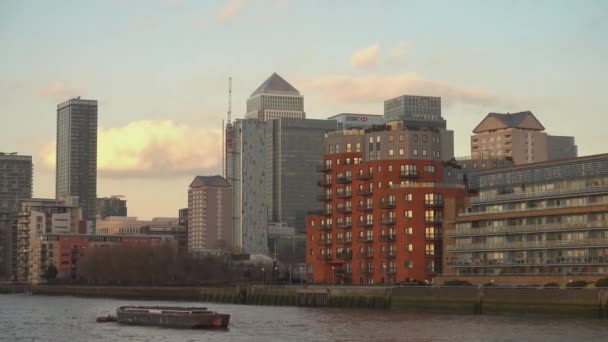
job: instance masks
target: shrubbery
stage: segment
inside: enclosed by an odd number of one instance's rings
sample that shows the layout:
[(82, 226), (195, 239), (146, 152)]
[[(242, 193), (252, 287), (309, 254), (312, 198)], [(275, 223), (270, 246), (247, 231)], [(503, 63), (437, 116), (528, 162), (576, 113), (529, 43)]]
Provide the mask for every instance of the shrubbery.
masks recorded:
[(560, 286), (560, 284), (556, 282), (551, 282), (544, 284), (544, 287), (547, 288), (559, 288)]
[(608, 278), (604, 278), (597, 280), (595, 284), (596, 287), (608, 287)]
[(582, 288), (588, 285), (590, 282), (583, 280), (579, 280), (577, 281), (568, 282), (566, 286), (566, 287), (571, 288)]
[(460, 280), (456, 279), (457, 280), (452, 280), (446, 281), (444, 282), (444, 286), (472, 286), (472, 284), (468, 281), (464, 280)]

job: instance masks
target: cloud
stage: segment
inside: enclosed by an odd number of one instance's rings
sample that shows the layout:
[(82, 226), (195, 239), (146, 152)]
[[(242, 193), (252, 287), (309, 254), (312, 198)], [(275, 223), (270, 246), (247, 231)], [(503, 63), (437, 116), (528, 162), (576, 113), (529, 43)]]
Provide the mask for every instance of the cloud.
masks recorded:
[[(109, 178), (121, 178), (125, 177), (140, 178), (154, 177), (163, 178), (170, 178), (182, 175), (195, 175), (209, 173), (217, 173), (221, 168), (221, 131), (217, 129), (196, 128), (177, 123), (171, 120), (143, 120), (132, 122), (122, 127), (99, 129), (98, 134), (98, 176)], [(42, 166), (49, 170), (54, 170), (55, 164), (55, 142), (43, 145), (40, 151)]]
[(398, 60), (399, 59), (405, 55), (409, 47), (407, 42), (405, 41), (400, 41), (398, 46), (391, 51), (390, 58), (394, 60)]
[(216, 13), (216, 18), (220, 21), (224, 21), (229, 19), (239, 14), (247, 4), (247, 0), (227, 0), (224, 4)]
[(59, 80), (47, 86), (35, 89), (35, 93), (40, 96), (47, 97), (52, 97), (58, 99), (66, 99), (71, 98), (77, 96), (86, 96), (88, 92), (88, 84), (85, 82), (81, 82), (75, 85), (69, 86)]
[(396, 75), (368, 75), (359, 77), (346, 75), (325, 75), (314, 78), (304, 79), (299, 82), (301, 88), (326, 103), (350, 104), (363, 104), (374, 103), (379, 104), (390, 98), (405, 94), (418, 95), (441, 96), (444, 104), (449, 105), (456, 103), (482, 106), (493, 105), (505, 101), (496, 95), (478, 88), (456, 86), (445, 81), (424, 79), (415, 73), (403, 73)]
[(378, 42), (368, 47), (360, 49), (354, 52), (351, 57), (351, 65), (356, 68), (364, 68), (372, 66), (376, 63), (376, 61), (379, 49), (380, 48)]

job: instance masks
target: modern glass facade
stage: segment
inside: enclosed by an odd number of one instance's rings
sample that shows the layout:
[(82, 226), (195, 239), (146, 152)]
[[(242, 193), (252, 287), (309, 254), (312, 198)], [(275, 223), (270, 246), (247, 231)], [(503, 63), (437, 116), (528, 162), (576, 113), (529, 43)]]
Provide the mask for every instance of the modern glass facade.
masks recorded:
[(97, 122), (98, 108), (96, 100), (83, 100), (78, 98), (66, 101), (57, 106), (57, 139), (56, 162), (56, 198), (61, 199), (70, 196), (78, 196), (80, 205), (83, 209), (83, 216), (85, 220), (95, 222), (96, 216), (97, 197), (96, 192), (97, 164)]

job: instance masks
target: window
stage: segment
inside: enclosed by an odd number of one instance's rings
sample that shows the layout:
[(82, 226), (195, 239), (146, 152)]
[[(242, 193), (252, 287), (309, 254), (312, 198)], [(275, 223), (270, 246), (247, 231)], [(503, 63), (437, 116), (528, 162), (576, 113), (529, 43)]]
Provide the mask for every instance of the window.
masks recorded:
[(418, 150), (417, 149), (413, 149), (412, 155), (414, 156), (418, 156)]
[(433, 244), (426, 244), (425, 246), (425, 250), (426, 256), (434, 256), (435, 254), (435, 245)]
[(414, 251), (413, 250), (413, 245), (411, 243), (407, 243), (406, 245), (405, 243), (405, 251), (410, 252)]
[(422, 149), (422, 156), (427, 156), (427, 150), (426, 149)]
[(401, 134), (399, 136), (399, 141), (402, 142), (404, 141), (404, 136), (405, 135)]
[(378, 165), (377, 168), (377, 172), (380, 173), (381, 173), (382, 169), (381, 165)]
[(394, 150), (393, 149), (389, 149), (389, 156), (393, 156), (394, 154)]
[(407, 218), (412, 218), (412, 210), (404, 210), (404, 217)]
[(351, 143), (347, 143), (346, 146), (346, 152), (352, 152), (352, 145)]
[(335, 148), (336, 153), (340, 153), (340, 146), (341, 145), (337, 144), (336, 143)]
[(404, 149), (400, 148), (399, 151), (399, 155), (402, 156), (404, 155)]
[(410, 192), (410, 194), (405, 194), (404, 196), (404, 200), (407, 201), (411, 201), (413, 200), (413, 196)]
[(427, 142), (427, 135), (422, 135), (422, 142)]
[(393, 166), (389, 164), (388, 167), (388, 172), (392, 172), (393, 171), (392, 167)]
[(389, 135), (389, 142), (393, 142), (394, 140), (394, 136), (393, 135)]
[(413, 142), (418, 142), (418, 136), (419, 135), (415, 134), (413, 136)]
[(354, 152), (361, 152), (361, 145), (360, 143), (356, 143), (356, 151)]
[(435, 166), (433, 165), (425, 165), (424, 167), (424, 171), (427, 172), (431, 173), (435, 173)]
[(413, 268), (413, 261), (411, 260), (406, 260), (404, 266), (407, 268), (411, 268), (409, 269)]
[(413, 233), (413, 228), (411, 227), (405, 227), (404, 230), (404, 234), (407, 235), (412, 235)]

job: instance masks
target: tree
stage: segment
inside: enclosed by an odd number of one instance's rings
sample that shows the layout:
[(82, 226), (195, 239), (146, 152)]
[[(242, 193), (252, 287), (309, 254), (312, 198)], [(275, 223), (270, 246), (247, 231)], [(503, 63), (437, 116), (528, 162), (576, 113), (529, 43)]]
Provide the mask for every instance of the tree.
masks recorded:
[(45, 271), (44, 276), (44, 277), (47, 281), (56, 279), (57, 278), (58, 270), (54, 264), (50, 264)]

